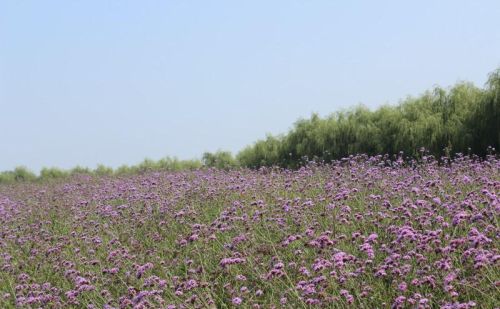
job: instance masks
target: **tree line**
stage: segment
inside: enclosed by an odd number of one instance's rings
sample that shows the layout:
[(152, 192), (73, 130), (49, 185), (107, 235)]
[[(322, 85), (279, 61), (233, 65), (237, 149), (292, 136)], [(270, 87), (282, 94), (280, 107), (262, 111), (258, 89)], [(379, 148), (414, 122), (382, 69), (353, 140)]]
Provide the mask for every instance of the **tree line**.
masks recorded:
[(42, 168), (38, 176), (27, 168), (23, 166), (17, 167), (11, 171), (5, 171), (0, 173), (0, 184), (5, 183), (47, 181), (66, 178), (72, 176), (78, 175), (101, 176), (118, 176), (163, 170), (176, 171), (202, 168), (204, 164), (199, 160), (180, 160), (176, 158), (167, 157), (156, 161), (150, 159), (146, 159), (142, 162), (136, 165), (131, 166), (125, 165), (119, 167), (115, 169), (104, 165), (99, 165), (93, 169), (78, 166), (72, 169), (66, 170), (54, 167), (48, 168)]
[(147, 159), (135, 166), (124, 166), (114, 169), (101, 165), (94, 169), (77, 167), (71, 170), (63, 170), (56, 168), (43, 168), (38, 176), (26, 168), (22, 167), (0, 173), (0, 183), (57, 179), (77, 174), (104, 175), (120, 175), (138, 173), (155, 170), (180, 170), (212, 167), (225, 169), (241, 167), (256, 168), (264, 166), (275, 166), (291, 168), (299, 167), (305, 161), (317, 161), (328, 162), (356, 154), (376, 155), (381, 154), (393, 155), (401, 153), (410, 158), (418, 156), (422, 148), (436, 157), (449, 156), (454, 153), (471, 154), (482, 156), (495, 151), (500, 146), (500, 68), (490, 73), (485, 87), (481, 88), (467, 82), (460, 82), (447, 89), (437, 86), (416, 97), (409, 97), (401, 101), (396, 105), (385, 105), (375, 110), (371, 110), (361, 104), (349, 110), (336, 112), (323, 118), (316, 114), (307, 119), (299, 119), (288, 133), (276, 136), (270, 135), (241, 150), (235, 157), (229, 151), (205, 152), (200, 160), (180, 160), (168, 157), (157, 161)]
[(236, 157), (236, 161), (243, 166), (250, 167), (270, 166), (295, 167), (306, 159), (311, 160), (332, 161), (355, 154), (365, 154), (369, 155), (386, 154), (392, 155), (402, 153), (408, 157), (418, 156), (422, 146), (429, 153), (437, 157), (446, 156), (458, 153), (483, 156), (500, 146), (500, 68), (489, 74), (488, 82), (484, 88), (479, 88), (468, 82), (461, 82), (448, 89), (437, 86), (417, 97), (408, 97), (395, 106), (385, 105), (373, 111), (361, 105), (347, 111), (340, 111), (323, 118), (314, 113), (310, 118), (298, 120), (287, 134), (276, 136), (271, 135), (242, 150)]

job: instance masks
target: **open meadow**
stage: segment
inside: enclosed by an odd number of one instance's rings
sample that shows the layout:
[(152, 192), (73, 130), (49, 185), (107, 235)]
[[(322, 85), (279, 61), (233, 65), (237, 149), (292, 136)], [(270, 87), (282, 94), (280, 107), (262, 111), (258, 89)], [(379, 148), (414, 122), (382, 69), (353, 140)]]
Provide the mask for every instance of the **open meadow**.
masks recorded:
[(0, 309), (500, 309), (500, 0), (347, 1), (265, 0), (239, 1), (126, 1), (0, 0)]
[(222, 170), (216, 169), (170, 172), (153, 172), (124, 176), (81, 175), (62, 180), (0, 185), (0, 308), (234, 308), (473, 308), (494, 308), (500, 306), (500, 270), (499, 223), (500, 161), (492, 156), (482, 161), (460, 156), (448, 164), (439, 164), (430, 158), (412, 166), (399, 161), (387, 161), (382, 157), (355, 156), (328, 164), (310, 164), (297, 170), (271, 168)]

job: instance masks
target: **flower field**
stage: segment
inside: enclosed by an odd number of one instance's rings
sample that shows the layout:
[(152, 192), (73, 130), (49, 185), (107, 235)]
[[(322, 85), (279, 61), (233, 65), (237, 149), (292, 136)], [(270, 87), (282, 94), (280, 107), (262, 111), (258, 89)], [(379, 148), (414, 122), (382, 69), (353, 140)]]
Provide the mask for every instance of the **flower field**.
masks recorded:
[(10, 308), (298, 308), (500, 308), (500, 268), (499, 223), (500, 161), (492, 156), (483, 162), (460, 156), (449, 164), (440, 165), (430, 159), (416, 166), (407, 166), (402, 161), (389, 163), (382, 157), (356, 156), (326, 165), (311, 164), (298, 170), (274, 169), (241, 169), (228, 171), (213, 169), (177, 172), (152, 172), (139, 175), (103, 177), (79, 175), (63, 182), (27, 183), (0, 186), (0, 308)]

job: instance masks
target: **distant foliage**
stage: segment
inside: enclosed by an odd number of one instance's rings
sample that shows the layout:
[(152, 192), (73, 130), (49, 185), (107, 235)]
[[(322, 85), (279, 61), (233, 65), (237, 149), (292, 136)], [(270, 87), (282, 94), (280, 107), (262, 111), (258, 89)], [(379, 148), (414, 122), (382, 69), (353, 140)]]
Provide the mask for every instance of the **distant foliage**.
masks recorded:
[(205, 152), (202, 157), (202, 162), (204, 166), (209, 167), (215, 167), (221, 169), (226, 169), (233, 168), (237, 166), (237, 163), (235, 159), (232, 155), (231, 152), (225, 151), (218, 151), (214, 153), (206, 152)]
[(20, 166), (21, 167), (17, 167), (12, 171), (8, 171), (0, 173), (0, 183), (25, 182), (23, 181), (34, 181), (37, 177), (34, 173), (27, 169), (26, 167)]
[(488, 82), (484, 89), (479, 88), (470, 83), (461, 82), (448, 90), (438, 87), (415, 98), (409, 97), (396, 106), (384, 106), (372, 111), (362, 105), (348, 111), (338, 112), (322, 119), (314, 113), (311, 118), (297, 121), (291, 131), (281, 136), (269, 136), (244, 149), (237, 155), (237, 159), (242, 166), (250, 167), (271, 166), (297, 167), (307, 160), (329, 161), (360, 153), (371, 155), (380, 154), (397, 154), (402, 151), (405, 156), (417, 157), (422, 146), (436, 157), (447, 156), (454, 153), (472, 153), (483, 156), (500, 146), (500, 69), (490, 74)]
[(197, 160), (180, 160), (176, 158), (167, 157), (157, 161), (146, 159), (138, 165), (132, 166), (128, 166), (124, 165), (116, 169), (103, 165), (99, 165), (94, 170), (78, 166), (70, 170), (64, 170), (56, 168), (43, 168), (38, 177), (36, 174), (24, 167), (18, 167), (11, 171), (0, 172), (0, 184), (5, 184), (30, 181), (47, 181), (61, 179), (65, 179), (71, 176), (79, 175), (106, 176), (134, 174), (143, 173), (153, 171), (172, 171), (197, 169), (203, 166), (201, 161)]
[(97, 168), (92, 172), (95, 174), (99, 176), (108, 176), (113, 174), (113, 169), (110, 167), (105, 166), (101, 164), (97, 166)]
[(124, 165), (115, 170), (115, 174), (121, 175), (126, 174), (130, 174), (141, 173), (151, 171), (166, 170), (170, 171), (187, 170), (196, 169), (202, 166), (201, 162), (198, 160), (181, 160), (174, 158), (167, 157), (157, 161), (146, 159), (138, 165), (134, 166), (128, 166)]
[(91, 170), (90, 169), (85, 167), (84, 167), (79, 166), (75, 167), (69, 171), (70, 175), (78, 175), (87, 174), (91, 174)]
[(66, 171), (56, 168), (43, 168), (40, 173), (40, 174), (39, 178), (45, 180), (62, 178), (66, 177), (70, 175), (70, 172)]
[(180, 160), (168, 157), (157, 161), (147, 159), (135, 166), (122, 166), (116, 169), (100, 165), (95, 170), (79, 167), (66, 171), (55, 168), (43, 168), (39, 177), (24, 167), (19, 167), (14, 170), (0, 173), (0, 183), (7, 183), (65, 178), (72, 175), (83, 174), (105, 176), (131, 174), (162, 170), (176, 171), (212, 167), (222, 169), (241, 167), (257, 168), (264, 166), (298, 167), (309, 161), (321, 161), (328, 162), (356, 154), (365, 154), (369, 155), (386, 154), (415, 158), (422, 154), (421, 149), (426, 149), (426, 153), (439, 157), (459, 153), (483, 156), (494, 152), (500, 145), (500, 68), (490, 74), (485, 88), (479, 88), (470, 83), (462, 82), (448, 89), (437, 87), (417, 97), (408, 97), (395, 106), (383, 106), (373, 111), (361, 105), (347, 111), (340, 111), (323, 118), (314, 113), (310, 118), (297, 121), (291, 131), (284, 135), (274, 136), (270, 135), (239, 152), (235, 158), (229, 151), (205, 152), (201, 160)]

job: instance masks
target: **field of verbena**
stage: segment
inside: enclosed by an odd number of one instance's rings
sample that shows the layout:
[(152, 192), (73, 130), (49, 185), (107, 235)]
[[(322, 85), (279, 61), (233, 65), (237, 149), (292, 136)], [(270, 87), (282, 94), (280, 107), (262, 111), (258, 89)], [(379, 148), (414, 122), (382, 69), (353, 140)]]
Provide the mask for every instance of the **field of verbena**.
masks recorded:
[(413, 167), (384, 164), (379, 158), (355, 158), (331, 165), (306, 167), (296, 171), (284, 170), (237, 171), (203, 170), (187, 172), (157, 173), (123, 177), (95, 178), (79, 176), (63, 183), (30, 183), (0, 186), (0, 308), (220, 308), (310, 308), (494, 308), (500, 306), (500, 273), (499, 222), (500, 161), (492, 158), (480, 163), (463, 158), (444, 166), (432, 162)]

